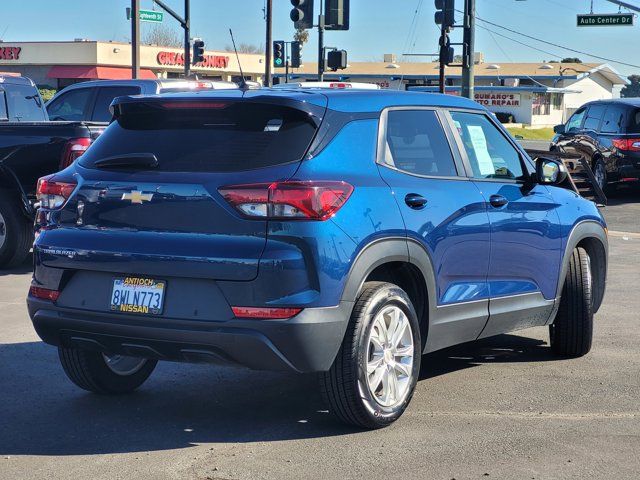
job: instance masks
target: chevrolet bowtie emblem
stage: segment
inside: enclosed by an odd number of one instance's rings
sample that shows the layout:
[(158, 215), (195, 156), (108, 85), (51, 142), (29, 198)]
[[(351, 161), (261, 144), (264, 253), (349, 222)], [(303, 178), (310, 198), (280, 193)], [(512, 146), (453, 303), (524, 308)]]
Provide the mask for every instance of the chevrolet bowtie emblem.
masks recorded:
[(153, 194), (151, 193), (143, 193), (140, 191), (132, 191), (128, 193), (123, 193), (121, 199), (124, 200), (130, 200), (132, 204), (141, 204), (146, 201), (151, 201)]

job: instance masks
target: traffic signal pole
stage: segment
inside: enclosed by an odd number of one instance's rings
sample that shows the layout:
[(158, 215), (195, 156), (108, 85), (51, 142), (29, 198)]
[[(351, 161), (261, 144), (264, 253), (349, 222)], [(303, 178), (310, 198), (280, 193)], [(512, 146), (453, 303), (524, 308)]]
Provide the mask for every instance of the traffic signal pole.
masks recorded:
[(272, 0), (266, 0), (266, 9), (265, 13), (266, 19), (266, 32), (265, 55), (265, 72), (264, 85), (268, 87), (272, 87)]
[(325, 62), (324, 55), (324, 32), (325, 28), (324, 21), (324, 16), (322, 13), (322, 2), (321, 7), (320, 14), (318, 18), (318, 81), (322, 82), (324, 73)]
[(465, 0), (464, 17), (464, 27), (463, 44), (464, 44), (462, 76), (461, 96), (474, 100), (474, 67), (475, 61), (474, 57), (475, 29), (475, 0)]
[[(153, 0), (154, 3), (158, 5), (179, 22), (184, 31), (184, 74), (187, 79), (190, 75), (191, 57), (190, 50), (190, 0), (185, 0), (185, 14), (184, 19), (161, 0)], [(136, 0), (137, 3), (140, 0)]]
[(140, 15), (139, 0), (131, 0), (131, 41), (132, 63), (132, 79), (137, 79), (140, 75), (140, 21), (139, 19)]

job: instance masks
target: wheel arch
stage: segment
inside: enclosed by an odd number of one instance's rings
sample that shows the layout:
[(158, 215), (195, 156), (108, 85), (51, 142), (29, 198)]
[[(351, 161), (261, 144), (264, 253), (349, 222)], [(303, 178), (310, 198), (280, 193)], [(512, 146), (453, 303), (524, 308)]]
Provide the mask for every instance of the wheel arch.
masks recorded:
[(435, 277), (430, 257), (423, 247), (412, 241), (405, 238), (396, 238), (378, 240), (368, 244), (362, 249), (351, 267), (341, 300), (354, 302), (363, 285), (366, 281), (385, 281), (396, 284), (404, 290), (410, 298), (416, 310), (421, 328), (421, 338), (424, 348), (429, 328), (429, 319), (433, 317), (432, 313), (435, 306)]
[(574, 226), (567, 240), (564, 252), (562, 265), (558, 282), (556, 297), (560, 298), (569, 266), (571, 254), (575, 248), (580, 247), (585, 249), (590, 258), (592, 275), (593, 276), (594, 314), (598, 310), (602, 302), (606, 288), (606, 280), (608, 264), (608, 241), (606, 231), (602, 224), (596, 221), (587, 220), (578, 223)]

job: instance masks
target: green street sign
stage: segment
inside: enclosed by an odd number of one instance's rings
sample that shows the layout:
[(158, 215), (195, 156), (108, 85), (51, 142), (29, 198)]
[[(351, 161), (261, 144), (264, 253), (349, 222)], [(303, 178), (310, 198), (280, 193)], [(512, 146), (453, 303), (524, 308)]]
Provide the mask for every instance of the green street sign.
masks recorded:
[(140, 10), (139, 15), (140, 21), (153, 22), (159, 23), (163, 21), (164, 12), (144, 10)]
[(577, 14), (577, 27), (595, 26), (593, 27), (602, 26), (633, 26), (634, 18), (634, 14), (620, 13), (615, 14)]

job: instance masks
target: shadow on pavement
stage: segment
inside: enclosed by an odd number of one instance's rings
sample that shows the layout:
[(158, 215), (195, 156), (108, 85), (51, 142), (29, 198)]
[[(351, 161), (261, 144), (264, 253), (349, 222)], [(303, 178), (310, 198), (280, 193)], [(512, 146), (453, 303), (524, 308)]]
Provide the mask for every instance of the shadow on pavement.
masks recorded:
[[(340, 425), (326, 410), (317, 392), (315, 376), (260, 372), (207, 365), (192, 365), (161, 362), (149, 380), (135, 393), (119, 397), (99, 396), (82, 391), (70, 383), (59, 366), (56, 349), (40, 342), (0, 345), (0, 455), (74, 455), (153, 451), (184, 448), (200, 443), (223, 442), (253, 442), (321, 437), (354, 433), (354, 429)], [(423, 359), (422, 380), (489, 362), (517, 362), (546, 361), (556, 359), (542, 341), (517, 336), (504, 335), (426, 355)]]
[(6, 269), (0, 268), (0, 276), (7, 275), (20, 274), (31, 273), (33, 269), (33, 259), (32, 254), (29, 254), (25, 260), (22, 264), (10, 269)]

